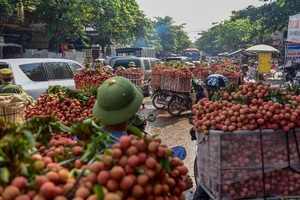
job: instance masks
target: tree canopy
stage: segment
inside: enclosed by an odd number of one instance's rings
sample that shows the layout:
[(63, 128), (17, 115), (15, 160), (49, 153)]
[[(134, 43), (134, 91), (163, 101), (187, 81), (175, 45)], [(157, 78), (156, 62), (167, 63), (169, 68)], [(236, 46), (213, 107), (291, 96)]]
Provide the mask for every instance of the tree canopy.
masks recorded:
[[(135, 0), (71, 0), (53, 0), (49, 1), (41, 0), (0, 0), (0, 11), (3, 13), (12, 14), (16, 12), (16, 6), (22, 4), (25, 6), (32, 6), (36, 9), (31, 10), (33, 17), (46, 22), (44, 34), (53, 41), (62, 42), (65, 40), (72, 41), (80, 39), (86, 44), (100, 44), (103, 50), (114, 42), (120, 45), (153, 46), (158, 50), (170, 51), (177, 53), (182, 52), (183, 49), (192, 46), (187, 33), (183, 31), (184, 25), (176, 25), (171, 17), (162, 18), (158, 17), (153, 21), (147, 18), (143, 11), (140, 10), (138, 5)], [(86, 26), (95, 29), (99, 33), (92, 35), (87, 35)]]
[(282, 31), (287, 28), (289, 16), (297, 14), (300, 9), (300, 2), (297, 0), (277, 0), (276, 2), (268, 3), (258, 7), (249, 6), (242, 10), (232, 12), (230, 19), (220, 23), (215, 24), (213, 27), (201, 33), (201, 37), (196, 42), (196, 46), (200, 49), (210, 54), (214, 54), (220, 52), (231, 51), (237, 50), (239, 47), (247, 44), (250, 45), (257, 43), (262, 43), (270, 37), (270, 35), (277, 31)]

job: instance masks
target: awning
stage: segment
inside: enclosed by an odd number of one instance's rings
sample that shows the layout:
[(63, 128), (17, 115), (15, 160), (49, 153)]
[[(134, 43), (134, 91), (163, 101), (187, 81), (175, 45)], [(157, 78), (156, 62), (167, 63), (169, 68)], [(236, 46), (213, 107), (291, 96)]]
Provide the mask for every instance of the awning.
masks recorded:
[(243, 53), (241, 52), (245, 51), (245, 49), (240, 49), (238, 50), (233, 52), (228, 55), (230, 56), (234, 55), (238, 53)]
[(5, 47), (11, 46), (16, 47), (20, 47), (21, 49), (22, 46), (18, 44), (12, 43), (0, 43), (0, 46)]
[(246, 55), (256, 55), (254, 53), (247, 51), (244, 49), (240, 49), (238, 50), (233, 52), (228, 55), (231, 56), (232, 56), (239, 53)]

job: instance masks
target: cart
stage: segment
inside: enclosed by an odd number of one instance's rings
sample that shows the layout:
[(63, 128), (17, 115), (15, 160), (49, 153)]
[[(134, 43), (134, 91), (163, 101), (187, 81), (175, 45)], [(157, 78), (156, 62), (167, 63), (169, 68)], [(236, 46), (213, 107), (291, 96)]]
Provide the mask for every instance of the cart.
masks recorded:
[(201, 133), (197, 133), (197, 155), (194, 165), (194, 171), (197, 185), (200, 185), (209, 197), (216, 200), (223, 199), (300, 199), (300, 161), (300, 129), (294, 129), (287, 133), (280, 130), (258, 130), (249, 131), (236, 131), (232, 132), (214, 131), (211, 130), (208, 136)]

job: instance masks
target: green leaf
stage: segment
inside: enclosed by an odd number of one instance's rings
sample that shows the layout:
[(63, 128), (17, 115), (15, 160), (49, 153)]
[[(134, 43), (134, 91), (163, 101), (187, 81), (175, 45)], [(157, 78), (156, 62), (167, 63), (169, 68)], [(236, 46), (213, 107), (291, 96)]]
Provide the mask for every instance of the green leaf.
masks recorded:
[(8, 181), (9, 183), (9, 178), (10, 174), (8, 169), (6, 167), (2, 167), (1, 169), (0, 167), (0, 178), (2, 181), (7, 183)]
[(134, 126), (130, 126), (126, 129), (131, 132), (132, 132), (132, 133), (140, 138), (141, 138), (143, 133), (142, 132), (138, 127)]
[(30, 131), (24, 130), (24, 136), (26, 140), (30, 143), (30, 145), (34, 146), (35, 144), (35, 139), (31, 133)]
[(99, 184), (97, 184), (93, 186), (93, 191), (96, 195), (99, 200), (103, 200), (104, 197), (104, 193), (101, 185)]
[(276, 3), (279, 7), (283, 7), (285, 4), (285, 0), (276, 0)]
[(59, 102), (62, 103), (65, 99), (61, 96), (59, 92), (57, 94), (58, 99), (59, 97)]
[(145, 174), (145, 171), (140, 167), (135, 167), (135, 171), (139, 174)]
[(39, 137), (43, 129), (42, 125), (41, 127), (40, 125), (39, 128), (37, 132), (37, 139)]
[(27, 177), (28, 176), (30, 175), (27, 167), (22, 167), (21, 172), (22, 175)]
[(165, 168), (168, 173), (172, 172), (171, 171), (171, 169), (167, 158), (160, 158), (159, 161), (160, 164)]

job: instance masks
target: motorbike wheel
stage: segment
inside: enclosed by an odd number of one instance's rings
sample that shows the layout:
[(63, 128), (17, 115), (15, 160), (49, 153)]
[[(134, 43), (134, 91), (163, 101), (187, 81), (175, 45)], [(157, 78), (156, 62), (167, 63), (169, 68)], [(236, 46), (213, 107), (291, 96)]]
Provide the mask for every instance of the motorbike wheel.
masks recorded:
[(168, 106), (168, 112), (171, 116), (175, 117), (180, 115), (184, 110), (179, 106), (181, 105), (178, 105), (178, 99), (176, 98), (172, 98), (169, 103)]
[(154, 95), (152, 101), (153, 106), (157, 109), (163, 109), (167, 106), (165, 102), (165, 101), (167, 97), (168, 96), (164, 94), (160, 94), (158, 93)]

